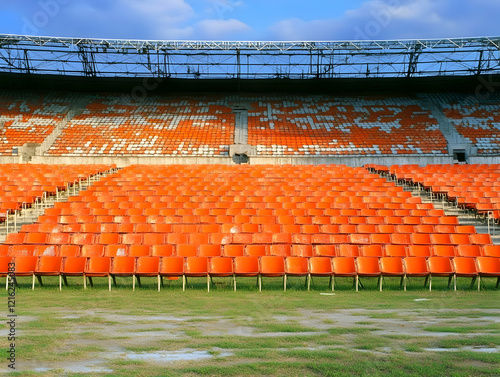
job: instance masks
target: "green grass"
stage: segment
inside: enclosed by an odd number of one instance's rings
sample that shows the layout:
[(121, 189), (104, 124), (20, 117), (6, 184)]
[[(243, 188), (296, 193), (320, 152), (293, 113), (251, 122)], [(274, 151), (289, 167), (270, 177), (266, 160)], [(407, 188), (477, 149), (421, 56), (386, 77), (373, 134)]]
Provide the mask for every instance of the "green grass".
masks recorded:
[[(70, 286), (57, 291), (57, 281), (47, 277), (44, 288), (39, 286), (32, 293), (28, 280), (20, 279), (16, 302), (18, 338), (16, 343), (17, 362), (26, 369), (16, 375), (55, 376), (62, 375), (75, 376), (84, 374), (65, 372), (65, 365), (99, 359), (99, 366), (114, 371), (85, 374), (95, 376), (244, 376), (266, 375), (289, 376), (349, 376), (353, 375), (396, 376), (490, 375), (499, 374), (499, 353), (488, 354), (470, 351), (469, 347), (500, 347), (499, 324), (493, 321), (500, 315), (498, 307), (498, 291), (490, 289), (479, 292), (463, 290), (458, 292), (448, 291), (444, 282), (438, 282), (432, 292), (416, 287), (405, 292), (399, 290), (399, 283), (387, 281), (381, 294), (368, 280), (365, 290), (355, 293), (348, 282), (340, 280), (334, 296), (320, 295), (328, 289), (321, 279), (316, 279), (311, 291), (303, 290), (303, 281), (290, 282), (291, 289), (283, 293), (280, 279), (265, 279), (262, 293), (257, 291), (254, 279), (238, 279), (238, 291), (234, 292), (231, 286), (218, 286), (208, 294), (204, 279), (189, 279), (189, 289), (182, 293), (180, 281), (166, 282), (161, 292), (157, 293), (155, 283), (145, 278), (143, 286), (132, 293), (129, 279), (118, 280), (118, 287), (108, 292), (106, 279), (95, 279), (94, 288), (84, 291), (77, 280), (70, 280)], [(126, 357), (128, 353), (183, 351), (188, 352), (205, 351), (214, 357), (207, 359), (170, 362), (133, 360)], [(39, 373), (29, 372), (41, 363), (60, 369)], [(459, 349), (447, 352), (428, 352), (428, 348)], [(5, 341), (0, 348), (5, 353), (7, 345)], [(414, 301), (422, 297), (429, 301)]]

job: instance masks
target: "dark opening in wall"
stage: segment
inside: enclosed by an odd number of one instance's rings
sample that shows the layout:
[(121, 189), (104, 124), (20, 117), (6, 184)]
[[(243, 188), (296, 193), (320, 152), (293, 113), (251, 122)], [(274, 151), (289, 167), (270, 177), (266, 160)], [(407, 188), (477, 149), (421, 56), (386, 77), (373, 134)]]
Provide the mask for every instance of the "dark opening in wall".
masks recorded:
[(247, 164), (249, 161), (249, 157), (245, 154), (234, 154), (232, 160), (237, 164)]
[(460, 162), (458, 163), (465, 162), (466, 162), (466, 154), (465, 150), (454, 150), (453, 152), (453, 156), (454, 160)]

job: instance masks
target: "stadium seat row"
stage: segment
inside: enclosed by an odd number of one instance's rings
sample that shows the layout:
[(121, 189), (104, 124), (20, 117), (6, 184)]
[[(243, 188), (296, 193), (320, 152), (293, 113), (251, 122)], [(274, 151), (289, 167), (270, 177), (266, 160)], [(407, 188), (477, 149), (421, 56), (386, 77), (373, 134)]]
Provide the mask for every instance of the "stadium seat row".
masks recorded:
[(311, 258), (295, 257), (264, 256), (260, 257), (240, 256), (232, 258), (228, 257), (113, 257), (69, 257), (45, 256), (39, 257), (19, 256), (14, 258), (10, 257), (0, 257), (0, 276), (6, 276), (6, 289), (10, 277), (33, 276), (32, 289), (35, 285), (35, 276), (42, 284), (42, 276), (59, 276), (59, 288), (62, 289), (62, 278), (67, 283), (66, 276), (83, 276), (85, 289), (88, 276), (91, 283), (93, 277), (108, 277), (109, 290), (111, 290), (111, 280), (118, 276), (133, 276), (133, 290), (136, 278), (145, 277), (157, 277), (159, 292), (162, 278), (182, 277), (184, 291), (187, 277), (207, 277), (207, 289), (210, 290), (210, 277), (232, 277), (236, 291), (236, 277), (257, 277), (260, 291), (263, 277), (284, 277), (284, 290), (286, 290), (286, 276), (305, 276), (309, 288), (311, 276), (330, 277), (332, 291), (335, 277), (354, 277), (357, 292), (360, 277), (378, 277), (380, 290), (382, 290), (383, 277), (401, 277), (401, 283), (406, 291), (406, 281), (408, 277), (425, 277), (430, 280), (428, 290), (432, 290), (432, 277), (449, 277), (448, 287), (453, 277), (456, 291), (456, 277), (465, 277), (478, 278), (478, 290), (480, 290), (480, 277), (497, 277), (497, 287), (500, 281), (500, 258), (486, 257), (469, 258), (457, 257), (453, 258), (443, 257), (383, 257), (379, 258), (369, 257), (315, 257)]

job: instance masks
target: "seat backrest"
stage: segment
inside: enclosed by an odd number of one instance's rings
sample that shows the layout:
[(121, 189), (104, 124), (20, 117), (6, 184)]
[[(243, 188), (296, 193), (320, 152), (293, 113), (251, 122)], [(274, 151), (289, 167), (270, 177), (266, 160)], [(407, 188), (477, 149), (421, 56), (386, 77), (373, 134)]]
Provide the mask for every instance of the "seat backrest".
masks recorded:
[(441, 256), (433, 256), (428, 258), (429, 269), (432, 275), (433, 274), (452, 274), (454, 273), (454, 269), (450, 258), (449, 257)]
[(465, 274), (468, 275), (476, 275), (478, 271), (477, 272), (477, 268), (475, 258), (465, 257), (456, 257), (454, 258), (453, 259), (453, 263), (454, 269), (457, 275)]
[(396, 274), (403, 274), (404, 270), (403, 259), (400, 257), (394, 256), (396, 257), (384, 257), (380, 258), (379, 263), (380, 261), (380, 269), (383, 275), (385, 273)]

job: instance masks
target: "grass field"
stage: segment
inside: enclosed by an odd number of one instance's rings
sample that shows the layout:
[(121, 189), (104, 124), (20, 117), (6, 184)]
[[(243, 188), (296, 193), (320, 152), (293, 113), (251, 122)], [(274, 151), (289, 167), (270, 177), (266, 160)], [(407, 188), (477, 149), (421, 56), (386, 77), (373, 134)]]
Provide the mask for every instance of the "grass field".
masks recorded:
[[(263, 279), (263, 293), (255, 288), (255, 279), (238, 279), (238, 292), (233, 292), (229, 279), (217, 279), (218, 284), (208, 294), (205, 279), (189, 279), (187, 291), (182, 292), (180, 281), (166, 282), (160, 294), (156, 290), (154, 279), (147, 280), (133, 293), (130, 278), (119, 278), (117, 287), (108, 293), (106, 279), (96, 279), (94, 288), (83, 291), (81, 279), (70, 278), (70, 286), (58, 292), (56, 278), (44, 278), (46, 285), (31, 292), (30, 278), (19, 278), (16, 301), (16, 371), (8, 375), (30, 376), (197, 376), (202, 375), (257, 376), (348, 376), (352, 375), (427, 376), (479, 376), (500, 375), (500, 291), (494, 289), (495, 280), (487, 279), (481, 293), (470, 289), (467, 279), (460, 280), (457, 292), (447, 290), (446, 279), (435, 279), (432, 293), (423, 288), (421, 279), (411, 280), (407, 292), (400, 291), (397, 279), (387, 279), (383, 292), (376, 291), (376, 279), (364, 279), (365, 289), (357, 293), (352, 289), (351, 280), (338, 278), (334, 294), (328, 290), (326, 279), (314, 279), (311, 292), (304, 290), (304, 279), (289, 278), (288, 291), (283, 293), (280, 278)], [(8, 354), (7, 326), (5, 321), (1, 325), (3, 354)], [(8, 372), (8, 361), (2, 356), (1, 372)], [(7, 319), (7, 298), (4, 290), (4, 312)]]

